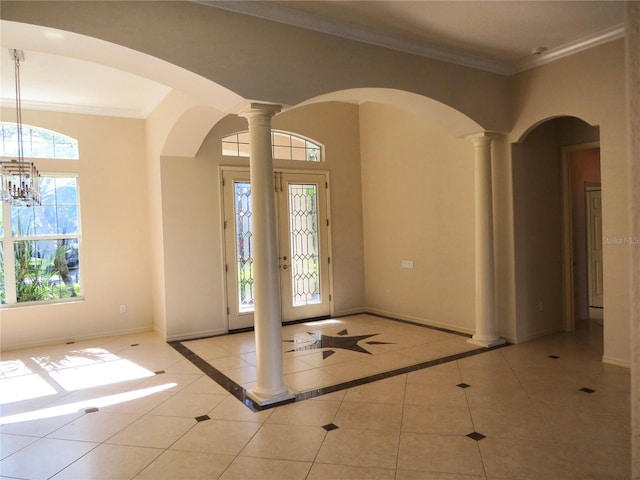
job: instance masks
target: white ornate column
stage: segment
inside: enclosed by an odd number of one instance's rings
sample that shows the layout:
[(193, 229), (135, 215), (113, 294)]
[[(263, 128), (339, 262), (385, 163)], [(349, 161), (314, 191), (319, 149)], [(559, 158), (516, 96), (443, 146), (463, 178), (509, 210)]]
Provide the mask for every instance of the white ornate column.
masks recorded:
[(250, 170), (252, 222), (252, 239), (254, 298), (254, 322), (257, 363), (257, 381), (255, 387), (247, 393), (249, 397), (261, 405), (265, 405), (293, 398), (284, 382), (281, 331), (282, 325), (275, 207), (271, 129), (271, 118), (282, 109), (279, 105), (253, 103), (240, 114), (248, 120), (251, 145)]
[(491, 156), (491, 135), (487, 132), (468, 137), (474, 146), (475, 184), (475, 294), (476, 306), (475, 333), (468, 342), (485, 347), (489, 347), (505, 343), (497, 334), (497, 327), (495, 289), (495, 270), (493, 224), (493, 206)]

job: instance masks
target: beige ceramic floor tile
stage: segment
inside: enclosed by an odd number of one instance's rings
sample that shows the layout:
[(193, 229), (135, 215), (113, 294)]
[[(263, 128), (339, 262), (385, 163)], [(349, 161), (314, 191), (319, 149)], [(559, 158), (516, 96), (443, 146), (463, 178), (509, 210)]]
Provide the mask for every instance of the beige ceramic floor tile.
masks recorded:
[(237, 457), (220, 478), (222, 480), (305, 480), (312, 463), (305, 462), (247, 457)]
[(407, 432), (460, 435), (466, 435), (476, 430), (484, 434), (484, 431), (474, 426), (471, 419), (468, 408), (456, 406), (439, 406), (426, 408), (422, 405), (405, 405), (402, 420), (402, 431)]
[[(37, 437), (33, 437), (17, 435), (5, 434), (0, 434), (0, 459), (7, 457), (33, 443), (39, 439)], [(0, 473), (2, 471), (0, 467)]]
[(233, 369), (223, 370), (222, 373), (236, 383), (241, 385), (250, 383), (255, 382), (257, 378), (257, 374), (256, 367), (252, 366), (248, 366), (246, 367)]
[(72, 440), (95, 442), (103, 442), (125, 428), (140, 417), (138, 414), (126, 413), (113, 413), (101, 410), (97, 412), (85, 414), (77, 419), (52, 433), (47, 436), (53, 438)]
[(416, 471), (412, 471), (398, 470), (395, 480), (495, 480), (484, 476), (466, 475), (461, 475), (438, 472)]
[(109, 439), (107, 443), (122, 445), (147, 447), (158, 448), (167, 448), (177, 440), (196, 424), (196, 420), (192, 418), (174, 417), (151, 415), (147, 415), (134, 422)]
[(189, 393), (214, 394), (221, 394), (225, 395), (229, 393), (220, 385), (212, 379), (205, 375), (202, 375), (200, 378), (189, 385), (181, 391)]
[(337, 384), (341, 382), (334, 376), (320, 369), (314, 369), (306, 371), (293, 373), (284, 376), (285, 384), (300, 392), (308, 391), (320, 388), (324, 386), (329, 386)]
[(315, 463), (311, 469), (307, 480), (354, 480), (358, 479), (375, 480), (394, 480), (395, 476), (395, 469), (389, 469), (370, 468), (344, 465), (334, 465)]
[(208, 363), (216, 369), (220, 371), (224, 371), (241, 368), (247, 367), (251, 367), (252, 365), (244, 360), (238, 355), (231, 355), (229, 356), (212, 359), (207, 360)]
[(16, 478), (34, 480), (47, 479), (85, 455), (99, 444), (93, 443), (54, 439), (40, 439), (2, 460), (1, 471), (4, 476)]
[(373, 365), (361, 360), (353, 360), (345, 362), (339, 363), (329, 366), (317, 369), (330, 375), (338, 380), (338, 382), (344, 382), (369, 376), (378, 373), (378, 369)]
[(225, 455), (237, 455), (245, 446), (257, 431), (261, 427), (259, 423), (240, 421), (206, 420), (197, 424), (171, 446), (171, 450), (189, 451), (196, 452), (211, 453)]
[(275, 408), (266, 423), (286, 424), (295, 425), (323, 426), (333, 422), (341, 404), (340, 402), (330, 401), (317, 402), (309, 401), (301, 401)]
[(116, 445), (102, 444), (52, 478), (54, 480), (120, 480), (133, 478), (158, 456), (163, 452), (159, 449)]
[(561, 444), (560, 449), (571, 463), (582, 479), (591, 480), (613, 480), (628, 479), (632, 478), (630, 456), (631, 458), (631, 450), (629, 445), (624, 446), (594, 445), (585, 442), (580, 444)]
[(398, 434), (402, 423), (403, 404), (376, 403), (350, 402), (345, 399), (340, 408), (334, 421), (335, 424), (341, 427), (353, 429), (375, 430), (392, 432)]
[(233, 455), (220, 455), (207, 453), (167, 450), (158, 457), (133, 480), (174, 480), (178, 479), (199, 480), (209, 480), (218, 478), (235, 458)]
[(426, 384), (414, 384), (407, 384), (406, 389), (405, 404), (412, 405), (423, 405), (431, 407), (442, 406), (467, 407), (467, 402), (464, 390), (455, 384), (434, 386)]
[(328, 433), (318, 455), (316, 462), (321, 463), (347, 465), (380, 468), (396, 468), (399, 437), (397, 434), (381, 431), (359, 430), (340, 428)]
[(405, 391), (404, 387), (406, 379), (406, 375), (399, 375), (389, 378), (351, 388), (346, 393), (344, 400), (348, 402), (385, 403), (403, 403), (404, 399)]
[(407, 374), (407, 383), (421, 383), (435, 385), (446, 384), (450, 385), (453, 384), (455, 385), (462, 382), (458, 362), (453, 361), (435, 366), (414, 371)]
[[(24, 419), (24, 421), (16, 421), (14, 423), (12, 418), (3, 418), (3, 422), (13, 422), (0, 425), (0, 433), (4, 433), (40, 437), (45, 436), (55, 431), (76, 419), (84, 414), (84, 412), (76, 412), (66, 414), (57, 414), (53, 413), (45, 418), (41, 418), (34, 420), (28, 420), (31, 416), (28, 412), (19, 416), (21, 417), (15, 417), (15, 420)], [(48, 410), (46, 408), (44, 412), (37, 411), (37, 413), (42, 413), (47, 414)]]
[(150, 412), (151, 415), (158, 415), (175, 416), (195, 418), (206, 414), (227, 398), (227, 395), (217, 394), (211, 394), (191, 393), (182, 391), (177, 393)]
[(478, 442), (487, 476), (501, 478), (524, 478), (540, 480), (557, 479), (569, 480), (578, 479), (579, 477), (565, 454), (553, 442), (543, 442), (531, 440), (501, 439), (488, 437)]
[(476, 430), (486, 436), (501, 438), (528, 439), (534, 440), (553, 441), (552, 431), (548, 427), (543, 418), (534, 407), (517, 406), (515, 403), (509, 406), (505, 405), (489, 407), (480, 407), (472, 406), (470, 410), (474, 425)]
[(263, 423), (272, 414), (273, 410), (269, 409), (258, 412), (254, 412), (233, 396), (228, 396), (208, 414), (212, 419), (230, 420)]
[(574, 410), (569, 406), (547, 406), (540, 409), (548, 427), (556, 441), (560, 443), (572, 443), (593, 445), (594, 447), (602, 445), (618, 446), (623, 447), (628, 446), (631, 435), (631, 427), (628, 418), (600, 414), (595, 412), (587, 414)]
[(413, 470), (450, 473), (462, 475), (484, 475), (483, 464), (475, 441), (465, 436), (444, 435), (409, 433), (403, 433), (400, 440), (398, 470)]
[(264, 424), (241, 452), (242, 456), (302, 461), (309, 462), (314, 460), (327, 432), (320, 427), (294, 425)]

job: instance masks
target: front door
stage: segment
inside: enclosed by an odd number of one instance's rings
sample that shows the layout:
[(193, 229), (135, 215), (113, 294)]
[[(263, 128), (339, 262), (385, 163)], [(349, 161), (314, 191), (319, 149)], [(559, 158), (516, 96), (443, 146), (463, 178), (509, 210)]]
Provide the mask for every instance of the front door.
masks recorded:
[[(280, 285), (283, 322), (330, 315), (329, 249), (328, 232), (327, 197), (328, 182), (326, 174), (321, 172), (275, 171), (274, 176), (280, 274)], [(253, 290), (251, 199), (251, 188), (248, 170), (223, 169), (223, 188), (227, 305), (229, 331), (253, 326), (253, 311), (254, 307)]]

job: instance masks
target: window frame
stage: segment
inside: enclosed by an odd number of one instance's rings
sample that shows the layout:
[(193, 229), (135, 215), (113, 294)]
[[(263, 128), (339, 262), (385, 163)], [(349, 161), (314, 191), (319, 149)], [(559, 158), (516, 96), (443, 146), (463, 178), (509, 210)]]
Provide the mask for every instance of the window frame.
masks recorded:
[[(52, 172), (41, 173), (41, 178), (75, 178), (77, 218), (77, 233), (60, 233), (20, 235), (14, 235), (10, 204), (6, 202), (0, 202), (3, 229), (0, 236), (4, 277), (4, 303), (0, 303), (0, 309), (37, 305), (74, 302), (84, 300), (84, 296), (82, 268), (82, 234), (79, 173), (56, 171)], [(79, 292), (77, 296), (73, 296), (39, 300), (18, 301), (17, 294), (15, 245), (20, 242), (45, 242), (59, 240), (75, 240), (77, 244), (78, 264)], [(23, 207), (27, 209), (36, 207)]]
[[(324, 145), (313, 139), (292, 132), (275, 129), (271, 129), (272, 156), (274, 160), (288, 161), (295, 162), (321, 163), (325, 161), (324, 150)], [(248, 130), (243, 130), (226, 135), (221, 138), (221, 147), (223, 156), (246, 158), (250, 157), (250, 139)], [(279, 143), (275, 140), (278, 138), (288, 137), (288, 145)], [(317, 160), (309, 159), (309, 153), (314, 150), (317, 151)], [(301, 156), (293, 153), (303, 151), (305, 152), (305, 158), (294, 158)], [(284, 151), (290, 151), (287, 157), (275, 154)], [(294, 146), (294, 141), (303, 143), (305, 147), (299, 146)]]
[[(22, 124), (22, 131), (23, 145), (25, 148), (23, 154), (25, 158), (44, 158), (64, 160), (79, 160), (79, 142), (74, 138), (46, 128)], [(9, 143), (17, 143), (17, 124), (14, 122), (0, 122), (0, 157), (5, 158), (9, 158), (17, 156), (17, 151), (9, 150), (5, 150), (5, 145)], [(50, 135), (50, 143), (41, 142), (41, 145), (48, 145), (48, 153), (52, 152), (54, 155), (38, 155), (38, 148), (34, 153), (34, 145), (33, 138), (43, 135)], [(67, 155), (60, 151), (56, 152), (56, 145), (66, 145), (70, 146), (71, 154)], [(9, 131), (15, 132), (16, 138), (15, 142), (4, 141), (8, 136), (5, 132)], [(36, 136), (33, 132), (37, 132)]]

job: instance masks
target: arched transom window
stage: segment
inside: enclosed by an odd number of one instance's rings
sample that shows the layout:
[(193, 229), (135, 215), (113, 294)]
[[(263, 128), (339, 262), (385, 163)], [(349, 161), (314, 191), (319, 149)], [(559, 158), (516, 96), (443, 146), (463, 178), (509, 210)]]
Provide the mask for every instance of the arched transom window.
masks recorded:
[[(22, 130), (23, 152), (23, 156), (29, 158), (79, 159), (78, 145), (78, 141), (72, 138), (53, 131), (42, 128), (25, 125), (24, 124)], [(1, 122), (0, 127), (1, 131), (0, 156), (5, 157), (18, 157), (18, 131), (16, 123)]]
[[(322, 161), (322, 156), (323, 150), (322, 145), (309, 139), (287, 132), (276, 130), (272, 130), (272, 138), (273, 158), (280, 160), (290, 160), (299, 161), (318, 162)], [(226, 156), (250, 157), (250, 138), (248, 130), (232, 134), (222, 138), (222, 154)]]

